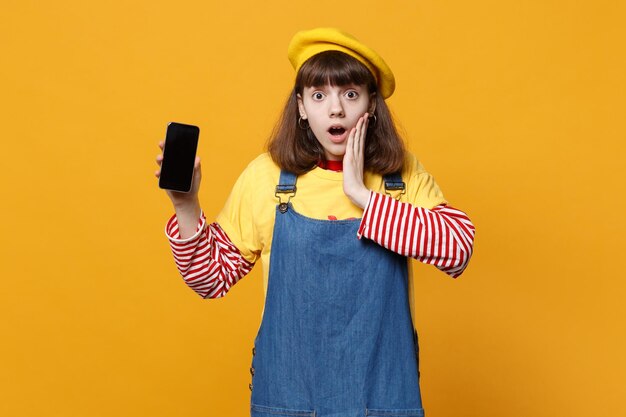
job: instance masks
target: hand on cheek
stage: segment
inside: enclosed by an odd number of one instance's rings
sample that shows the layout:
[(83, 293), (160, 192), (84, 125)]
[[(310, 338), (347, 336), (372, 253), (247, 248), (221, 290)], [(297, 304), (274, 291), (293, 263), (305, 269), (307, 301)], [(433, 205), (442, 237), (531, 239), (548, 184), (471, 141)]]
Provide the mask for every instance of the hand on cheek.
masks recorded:
[(350, 199), (353, 203), (364, 209), (368, 201), (370, 192), (365, 186), (363, 181), (364, 161), (364, 144), (366, 139), (368, 120), (368, 115), (367, 113), (359, 119), (356, 126), (351, 130), (348, 137), (346, 150), (343, 162), (343, 186), (344, 192)]

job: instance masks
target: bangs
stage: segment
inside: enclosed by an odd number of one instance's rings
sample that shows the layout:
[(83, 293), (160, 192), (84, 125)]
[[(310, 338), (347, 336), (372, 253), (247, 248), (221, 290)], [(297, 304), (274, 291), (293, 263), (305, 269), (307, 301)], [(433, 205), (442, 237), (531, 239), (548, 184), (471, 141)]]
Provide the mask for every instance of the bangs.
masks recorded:
[(300, 92), (306, 87), (317, 87), (325, 85), (339, 86), (343, 86), (351, 84), (360, 85), (366, 85), (370, 93), (376, 91), (376, 82), (374, 76), (361, 62), (349, 55), (339, 51), (324, 51), (308, 59), (302, 66), (296, 78), (296, 88)]

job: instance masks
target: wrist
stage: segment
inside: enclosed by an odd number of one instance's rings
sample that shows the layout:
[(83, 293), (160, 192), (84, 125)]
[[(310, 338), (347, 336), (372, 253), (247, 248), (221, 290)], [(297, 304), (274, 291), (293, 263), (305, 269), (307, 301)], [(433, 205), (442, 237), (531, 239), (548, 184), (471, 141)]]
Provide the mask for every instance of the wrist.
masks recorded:
[(362, 209), (364, 209), (367, 204), (369, 200), (371, 191), (364, 187), (358, 190), (350, 196), (351, 201)]
[(194, 213), (200, 211), (200, 205), (199, 200), (196, 195), (196, 197), (186, 200), (182, 200), (174, 202), (173, 203), (174, 208), (177, 214), (180, 213)]

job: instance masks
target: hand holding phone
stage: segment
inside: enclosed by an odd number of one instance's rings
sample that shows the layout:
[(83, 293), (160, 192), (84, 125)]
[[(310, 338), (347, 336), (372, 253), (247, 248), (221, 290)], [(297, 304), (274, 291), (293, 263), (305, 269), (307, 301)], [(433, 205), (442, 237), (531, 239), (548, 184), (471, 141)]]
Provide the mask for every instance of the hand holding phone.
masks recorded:
[(168, 124), (159, 178), (159, 187), (167, 190), (187, 193), (192, 190), (194, 171), (194, 167), (199, 136), (199, 128), (196, 126), (173, 122)]
[[(198, 220), (200, 217), (201, 209), (198, 196), (201, 180), (201, 162), (199, 157), (195, 156), (193, 161), (192, 172), (191, 188), (189, 192), (174, 191), (166, 188), (166, 192), (173, 204), (178, 222), (178, 227), (180, 238), (187, 238), (193, 236), (197, 231)], [(161, 140), (158, 145), (162, 153), (156, 156), (156, 162), (161, 168), (164, 158), (165, 140)], [(155, 170), (155, 175), (160, 181), (161, 169)], [(168, 147), (171, 151), (172, 146)], [(175, 187), (178, 188), (187, 188), (185, 187)]]

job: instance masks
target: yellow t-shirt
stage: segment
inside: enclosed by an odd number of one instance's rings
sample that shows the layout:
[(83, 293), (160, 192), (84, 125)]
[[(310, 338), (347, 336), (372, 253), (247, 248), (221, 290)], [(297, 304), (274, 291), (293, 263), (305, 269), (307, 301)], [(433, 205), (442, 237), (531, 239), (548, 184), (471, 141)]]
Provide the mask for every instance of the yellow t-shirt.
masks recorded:
[[(280, 169), (266, 152), (253, 160), (239, 177), (224, 207), (216, 220), (247, 261), (255, 263), (260, 256), (263, 269), (264, 291), (267, 294), (268, 274), (276, 205), (279, 201), (275, 196), (275, 190), (280, 174)], [(363, 210), (351, 202), (343, 191), (343, 173), (326, 170), (317, 167), (297, 178), (297, 191), (291, 202), (295, 211), (307, 217), (324, 220), (335, 219), (362, 218)], [(406, 193), (400, 196), (400, 200), (421, 207), (430, 209), (437, 205), (446, 203), (441, 191), (431, 175), (427, 173), (417, 159), (408, 152), (401, 178), (406, 184)], [(363, 175), (365, 186), (370, 190), (385, 194), (383, 176), (367, 172)], [(412, 277), (409, 277), (410, 300), (413, 300)], [(414, 309), (411, 301), (412, 314)]]

